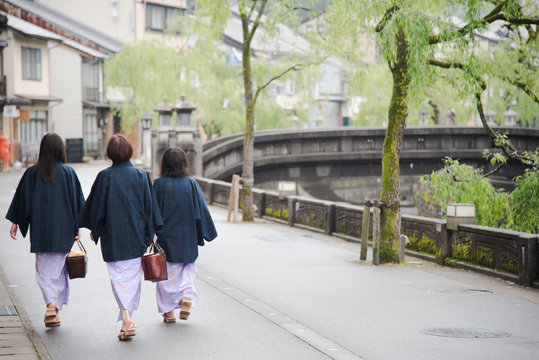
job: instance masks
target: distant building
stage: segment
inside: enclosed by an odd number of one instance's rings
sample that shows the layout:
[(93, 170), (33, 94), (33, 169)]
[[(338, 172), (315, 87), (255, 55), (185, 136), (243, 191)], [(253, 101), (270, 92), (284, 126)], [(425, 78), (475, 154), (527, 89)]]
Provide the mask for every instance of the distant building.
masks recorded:
[[(103, 143), (103, 134), (99, 125), (107, 122), (108, 105), (103, 102), (103, 84), (102, 63), (104, 58), (121, 47), (120, 43), (72, 21), (57, 13), (44, 8), (30, 1), (8, 1), (1, 0), (0, 5), (2, 52), (0, 68), (2, 73), (3, 92), (0, 96), (0, 106), (13, 104), (17, 106), (18, 116), (2, 118), (0, 131), (4, 136), (8, 136), (12, 144), (11, 160), (35, 161), (40, 140), (43, 134), (52, 131), (57, 132), (65, 139), (76, 140), (67, 144), (78, 144), (79, 148), (69, 150), (77, 151), (79, 159), (83, 154), (96, 155), (102, 151)], [(80, 149), (80, 144), (84, 144), (84, 149)]]

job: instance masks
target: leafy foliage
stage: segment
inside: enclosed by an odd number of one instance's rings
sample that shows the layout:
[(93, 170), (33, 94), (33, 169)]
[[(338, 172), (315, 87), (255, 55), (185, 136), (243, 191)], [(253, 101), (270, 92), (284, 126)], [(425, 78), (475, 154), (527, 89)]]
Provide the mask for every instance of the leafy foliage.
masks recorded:
[(511, 194), (510, 199), (511, 201), (512, 213), (510, 225), (514, 228), (521, 231), (533, 233), (539, 233), (539, 172), (537, 168), (531, 170), (527, 170), (524, 175), (516, 178), (517, 187)]
[(477, 224), (487, 226), (505, 228), (532, 233), (539, 233), (539, 167), (533, 167), (526, 170), (525, 174), (515, 179), (516, 187), (511, 194), (495, 189), (482, 174), (481, 170), (475, 169), (450, 158), (445, 158), (445, 167), (424, 177), (420, 180), (424, 186), (422, 197), (431, 209), (436, 207), (445, 212), (448, 203), (473, 203), (476, 207), (476, 216)]
[[(154, 125), (157, 125), (157, 115), (153, 109), (166, 97), (172, 104), (184, 95), (197, 106), (197, 110), (193, 113), (194, 123), (201, 122), (207, 135), (225, 135), (242, 132), (245, 126), (242, 73), (241, 68), (229, 61), (229, 54), (215, 37), (214, 27), (208, 26), (207, 19), (184, 18), (162, 39), (155, 39), (124, 45), (121, 51), (105, 62), (106, 85), (122, 95), (124, 99), (117, 105), (122, 119), (122, 127), (127, 130), (145, 113), (154, 114)], [(287, 114), (269, 94), (263, 94), (260, 99), (258, 129), (270, 129), (291, 127), (291, 121), (287, 120)], [(279, 71), (294, 59), (288, 59), (288, 62), (274, 61), (270, 64), (264, 62), (255, 66), (254, 73), (256, 81), (261, 81), (268, 71)], [(182, 35), (181, 39), (175, 36), (176, 30)], [(307, 116), (301, 116), (300, 121), (305, 121)], [(297, 79), (299, 75), (291, 74)]]
[(473, 203), (476, 208), (476, 222), (480, 225), (496, 227), (505, 227), (509, 220), (508, 215), (510, 211), (508, 194), (502, 191), (496, 190), (482, 174), (481, 170), (472, 167), (468, 165), (462, 164), (457, 160), (446, 158), (444, 161), (445, 165), (443, 168), (428, 175), (422, 177), (421, 182), (425, 185), (425, 189), (423, 193), (423, 199), (431, 208), (438, 207), (444, 214), (448, 203)]

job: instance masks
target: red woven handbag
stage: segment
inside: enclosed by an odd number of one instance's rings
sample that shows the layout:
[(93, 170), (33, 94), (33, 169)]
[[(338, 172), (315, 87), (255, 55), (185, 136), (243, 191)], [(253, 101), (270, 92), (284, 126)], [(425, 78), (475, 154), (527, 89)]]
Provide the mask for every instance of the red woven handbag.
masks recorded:
[(168, 278), (167, 267), (165, 254), (161, 247), (156, 243), (151, 243), (148, 253), (142, 256), (141, 260), (144, 273), (144, 279), (150, 281), (155, 282), (169, 279)]

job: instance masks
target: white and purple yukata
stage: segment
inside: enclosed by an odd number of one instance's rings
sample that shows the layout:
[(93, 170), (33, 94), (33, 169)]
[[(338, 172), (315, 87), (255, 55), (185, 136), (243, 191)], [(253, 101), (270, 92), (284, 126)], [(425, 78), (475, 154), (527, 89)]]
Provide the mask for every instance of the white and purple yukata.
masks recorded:
[(65, 259), (73, 244), (78, 229), (75, 225), (75, 219), (84, 202), (84, 196), (77, 175), (71, 167), (57, 160), (54, 167), (53, 178), (52, 182), (44, 180), (34, 166), (28, 168), (24, 173), (18, 185), (6, 217), (10, 221), (18, 226), (23, 237), (25, 237), (30, 229), (30, 251), (35, 254), (36, 281), (41, 289), (45, 301), (47, 305), (53, 301), (58, 309), (67, 304), (69, 291), (67, 270), (65, 266)]
[(67, 253), (36, 253), (35, 257), (36, 275), (36, 280), (42, 292), (46, 304), (55, 303), (56, 307), (61, 310), (62, 306), (68, 304), (69, 291), (68, 276), (65, 264)]
[[(141, 281), (143, 272), (140, 259), (153, 239), (155, 226), (162, 226), (162, 221), (149, 175), (142, 169), (134, 167), (130, 160), (122, 163), (115, 163), (110, 167), (99, 172), (86, 202), (77, 217), (76, 223), (80, 227), (85, 227), (91, 230), (96, 245), (100, 240), (103, 258), (106, 263), (114, 296), (120, 308), (126, 309), (131, 314), (138, 308), (141, 290)], [(118, 320), (122, 320), (121, 309)]]
[(157, 200), (163, 221), (163, 226), (157, 229), (157, 241), (164, 251), (167, 259), (168, 280), (156, 283), (156, 293), (159, 313), (165, 313), (181, 307), (181, 300), (184, 295), (192, 298), (192, 306), (197, 303), (198, 297), (194, 287), (194, 282), (197, 272), (195, 262), (198, 256), (198, 247), (204, 245), (204, 240), (210, 241), (217, 237), (217, 232), (207, 206), (202, 190), (195, 179), (188, 176), (172, 177), (164, 177), (155, 180), (154, 185)]
[(192, 299), (192, 303), (191, 307), (194, 307), (198, 299), (197, 293), (194, 287), (194, 281), (197, 274), (196, 263), (173, 263), (167, 261), (167, 265), (168, 279), (156, 283), (156, 294), (159, 313), (165, 313), (181, 307), (181, 300), (184, 295)]
[[(106, 264), (111, 282), (112, 290), (117, 303), (119, 307), (128, 310), (131, 315), (139, 306), (141, 290), (141, 281), (143, 272), (140, 258), (135, 258), (133, 259), (111, 262), (106, 262)], [(118, 321), (122, 321), (122, 314), (120, 309)]]

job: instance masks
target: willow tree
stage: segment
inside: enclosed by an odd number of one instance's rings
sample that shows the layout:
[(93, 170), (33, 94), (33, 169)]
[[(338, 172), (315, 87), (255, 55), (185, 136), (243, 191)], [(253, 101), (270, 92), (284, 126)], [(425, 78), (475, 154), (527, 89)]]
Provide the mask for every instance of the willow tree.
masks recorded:
[[(272, 82), (284, 76), (291, 71), (299, 70), (302, 64), (296, 63), (291, 65), (272, 75), (266, 73), (264, 78), (260, 77), (257, 85), (253, 80), (252, 43), (262, 26), (266, 35), (258, 36), (258, 42), (270, 41), (270, 38), (278, 35), (278, 27), (277, 22), (286, 18), (290, 19), (294, 14), (287, 1), (272, 2), (270, 7), (269, 0), (238, 0), (233, 10), (241, 20), (242, 32), (242, 74), (244, 89), (243, 93), (245, 109), (245, 123), (243, 147), (242, 174), (242, 191), (241, 195), (242, 217), (243, 221), (252, 221), (254, 217), (252, 190), (254, 183), (254, 141), (255, 119), (255, 106), (263, 90)], [(227, 22), (232, 15), (231, 2), (227, 0), (197, 0), (196, 5), (196, 11), (197, 15), (211, 19), (210, 21), (218, 36), (220, 36)], [(272, 50), (278, 52), (278, 47)], [(278, 42), (272, 42), (275, 46)]]
[[(336, 39), (339, 46), (353, 53), (362, 34), (367, 32), (375, 36), (381, 53), (391, 72), (392, 94), (389, 106), (387, 130), (383, 146), (381, 201), (385, 204), (382, 219), (382, 241), (380, 249), (381, 262), (398, 262), (398, 251), (400, 232), (400, 178), (399, 161), (404, 130), (406, 126), (409, 104), (424, 98), (429, 85), (439, 76), (439, 68), (450, 73), (461, 93), (473, 95), (483, 124), (489, 132), (484, 116), (481, 96), (487, 85), (487, 75), (497, 76), (519, 88), (533, 99), (537, 93), (537, 77), (529, 76), (527, 72), (535, 72), (537, 57), (537, 41), (536, 26), (539, 22), (538, 2), (523, 0), (381, 0), (377, 1), (363, 0), (334, 0), (327, 14), (329, 31)], [(496, 70), (500, 60), (481, 61), (479, 42), (476, 35), (484, 31), (496, 21), (506, 32), (507, 42), (519, 46), (518, 51), (511, 49), (509, 57), (518, 63), (510, 66), (508, 72)], [(499, 144), (506, 147), (505, 153), (509, 156), (512, 150), (501, 139)]]

